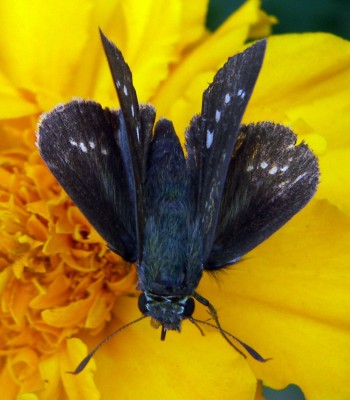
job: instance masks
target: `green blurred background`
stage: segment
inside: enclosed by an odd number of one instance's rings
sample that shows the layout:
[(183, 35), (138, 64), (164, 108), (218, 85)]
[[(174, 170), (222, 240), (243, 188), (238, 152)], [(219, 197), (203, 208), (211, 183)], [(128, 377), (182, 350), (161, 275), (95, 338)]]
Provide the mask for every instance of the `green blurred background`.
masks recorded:
[[(283, 33), (314, 32), (318, 31), (329, 32), (346, 39), (350, 39), (350, 0), (261, 0), (263, 10), (269, 14), (277, 17), (278, 22), (273, 28), (273, 33)], [(214, 30), (233, 12), (245, 1), (241, 0), (211, 0), (207, 20), (207, 26), (210, 30)], [(279, 391), (273, 390), (265, 387), (263, 394), (266, 399), (271, 400), (305, 400), (303, 393), (297, 386), (291, 384), (283, 390)]]
[[(262, 8), (269, 14), (276, 16), (279, 22), (273, 28), (273, 33), (287, 33), (321, 31), (330, 32), (350, 40), (350, 0), (261, 0)], [(208, 28), (213, 30), (224, 21), (226, 17), (239, 7), (245, 1), (241, 0), (211, 0), (210, 2), (207, 23)]]

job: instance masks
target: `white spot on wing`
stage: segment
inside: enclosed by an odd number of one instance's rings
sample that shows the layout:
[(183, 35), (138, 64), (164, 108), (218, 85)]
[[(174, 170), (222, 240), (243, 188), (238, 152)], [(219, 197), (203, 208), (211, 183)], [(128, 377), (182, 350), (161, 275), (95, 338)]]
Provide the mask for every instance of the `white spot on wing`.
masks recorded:
[(95, 143), (91, 140), (90, 139), (89, 144), (90, 148), (93, 149), (95, 148)]
[(131, 109), (132, 117), (134, 117), (134, 107), (135, 106), (131, 105)]
[(304, 173), (298, 176), (292, 183), (292, 185), (293, 185), (303, 178), (307, 173), (308, 172), (304, 172)]
[(221, 112), (218, 110), (216, 110), (215, 119), (218, 124), (219, 121), (221, 116)]
[(263, 162), (261, 162), (260, 166), (262, 169), (266, 169), (268, 165), (264, 160)]
[(282, 181), (278, 186), (278, 187), (283, 189), (285, 185), (286, 187), (287, 183), (288, 185), (290, 181), (288, 180), (284, 181)]
[(108, 153), (106, 148), (101, 148), (101, 152), (103, 155), (107, 155)]
[(253, 164), (252, 166), (251, 164), (247, 166), (246, 171), (249, 172), (253, 170), (254, 169)]
[(87, 152), (87, 148), (83, 142), (80, 142), (79, 145), (80, 149), (85, 153)]
[(128, 91), (126, 85), (124, 85), (123, 90), (125, 95), (127, 96), (128, 95)]
[(116, 84), (118, 89), (119, 87), (120, 89), (121, 84), (119, 80), (117, 80)]
[(228, 92), (225, 96), (225, 102), (226, 104), (230, 102), (231, 98), (230, 94)]
[(75, 140), (71, 139), (69, 139), (69, 143), (73, 146), (76, 146), (74, 147), (78, 146), (78, 144)]
[(281, 172), (284, 172), (288, 170), (289, 166), (287, 165), (283, 165), (285, 166), (281, 167), (280, 171), (281, 169)]
[(212, 144), (213, 140), (214, 132), (212, 131), (207, 130), (206, 143), (206, 147), (209, 149)]
[(269, 174), (273, 175), (277, 173), (278, 169), (277, 166), (273, 166), (269, 171)]
[(244, 99), (246, 95), (246, 93), (243, 89), (239, 89), (237, 93), (238, 96), (242, 99)]
[(137, 138), (140, 143), (140, 139), (139, 126), (137, 126), (136, 129)]

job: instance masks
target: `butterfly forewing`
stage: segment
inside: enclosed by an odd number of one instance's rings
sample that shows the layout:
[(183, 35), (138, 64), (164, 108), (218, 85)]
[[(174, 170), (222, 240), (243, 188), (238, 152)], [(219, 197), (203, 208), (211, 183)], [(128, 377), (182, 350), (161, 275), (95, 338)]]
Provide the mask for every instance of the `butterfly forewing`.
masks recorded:
[(215, 269), (230, 264), (255, 247), (276, 231), (301, 209), (305, 206), (315, 193), (319, 179), (318, 160), (304, 142), (296, 146), (296, 136), (289, 128), (268, 122), (264, 122), (256, 125), (252, 124), (241, 128), (229, 167), (228, 171), (214, 244), (205, 269)]
[(188, 164), (191, 172), (193, 185), (195, 191), (194, 196), (196, 203), (196, 213), (202, 228), (204, 253), (202, 258), (206, 260), (213, 243), (224, 184), (228, 167), (243, 114), (250, 98), (262, 64), (266, 46), (266, 41), (262, 40), (249, 48), (244, 52), (230, 58), (226, 64), (217, 73), (213, 82), (204, 93), (201, 114), (193, 119), (187, 133)]
[(112, 112), (91, 101), (81, 101), (77, 100), (64, 105), (59, 106), (49, 113), (44, 115), (39, 126), (37, 143), (42, 157), (63, 188), (85, 215), (100, 234), (114, 250), (126, 260), (135, 261), (137, 256), (137, 245), (135, 227), (135, 205), (127, 184), (127, 174), (121, 154), (121, 150), (117, 132), (120, 128), (120, 119), (119, 112)]
[(125, 166), (128, 170), (129, 184), (136, 206), (136, 227), (139, 257), (141, 258), (144, 227), (144, 189), (148, 150), (151, 139), (153, 126), (155, 118), (155, 110), (150, 106), (144, 106), (140, 109), (135, 89), (132, 82), (132, 75), (129, 67), (125, 61), (121, 52), (113, 43), (106, 38), (104, 34), (100, 31), (101, 38), (110, 68), (117, 92), (121, 108), (120, 135), (120, 139)]

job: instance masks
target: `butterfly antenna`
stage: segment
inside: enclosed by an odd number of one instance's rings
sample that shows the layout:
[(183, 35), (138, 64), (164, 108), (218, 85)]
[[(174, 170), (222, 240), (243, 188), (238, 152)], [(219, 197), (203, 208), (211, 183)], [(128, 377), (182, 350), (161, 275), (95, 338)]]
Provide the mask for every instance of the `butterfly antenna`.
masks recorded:
[(138, 322), (147, 317), (148, 316), (144, 315), (132, 321), (119, 328), (113, 332), (105, 338), (87, 355), (76, 368), (74, 371), (68, 371), (66, 372), (72, 374), (76, 375), (80, 373), (86, 366), (90, 360), (94, 355), (100, 347), (101, 347), (113, 337), (120, 332), (130, 326)]
[(272, 358), (265, 359), (257, 352), (252, 348), (246, 344), (230, 333), (226, 331), (222, 328), (218, 318), (217, 312), (214, 306), (206, 299), (200, 295), (196, 292), (194, 292), (193, 297), (199, 302), (208, 308), (210, 314), (215, 321), (216, 325), (210, 323), (206, 321), (195, 319), (191, 317), (190, 321), (194, 323), (199, 323), (217, 329), (228, 343), (241, 355), (246, 359), (246, 355), (239, 349), (232, 342), (229, 337), (233, 339), (237, 342), (256, 360), (260, 362), (266, 362)]

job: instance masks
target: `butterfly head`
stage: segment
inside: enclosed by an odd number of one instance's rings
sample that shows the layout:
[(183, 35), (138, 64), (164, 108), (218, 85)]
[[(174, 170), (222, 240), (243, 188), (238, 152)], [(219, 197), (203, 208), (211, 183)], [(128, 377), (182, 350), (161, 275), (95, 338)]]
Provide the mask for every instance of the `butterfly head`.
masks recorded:
[(163, 296), (147, 292), (144, 292), (140, 295), (138, 303), (140, 311), (145, 315), (151, 317), (153, 326), (157, 327), (161, 325), (162, 327), (162, 333), (161, 338), (163, 341), (167, 330), (173, 330), (180, 331), (182, 319), (190, 318), (194, 311), (195, 306), (193, 297), (187, 296)]

